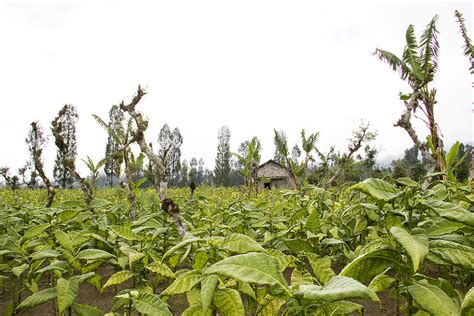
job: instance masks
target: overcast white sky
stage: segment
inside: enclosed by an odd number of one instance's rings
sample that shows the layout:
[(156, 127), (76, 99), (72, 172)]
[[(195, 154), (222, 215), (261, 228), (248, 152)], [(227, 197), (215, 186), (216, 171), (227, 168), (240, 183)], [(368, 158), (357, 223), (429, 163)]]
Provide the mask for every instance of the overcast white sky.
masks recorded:
[[(0, 166), (21, 167), (29, 156), (24, 141), (31, 121), (40, 121), (48, 133), (50, 122), (64, 103), (77, 106), (80, 118), (77, 126), (78, 158), (90, 156), (95, 160), (103, 157), (107, 135), (92, 118), (93, 113), (105, 118), (111, 105), (130, 100), (139, 84), (145, 86), (148, 93), (137, 107), (151, 119), (146, 138), (155, 141), (164, 122), (180, 129), (184, 139), (183, 158), (203, 157), (208, 167), (213, 167), (216, 152), (218, 128), (225, 124), (231, 129), (231, 149), (236, 152), (239, 144), (255, 135), (263, 141), (262, 161), (273, 156), (273, 129), (284, 129), (292, 147), (303, 127), (307, 132), (320, 132), (319, 146), (324, 152), (333, 144), (343, 152), (351, 133), (363, 119), (378, 131), (377, 146), (381, 151), (379, 159), (386, 160), (402, 154), (412, 143), (403, 129), (392, 127), (404, 108), (397, 96), (400, 91), (409, 92), (408, 86), (387, 66), (371, 55), (376, 46), (401, 55), (407, 26), (413, 23), (419, 36), (433, 16), (439, 14), (440, 63), (435, 85), (438, 91), (437, 117), (447, 145), (457, 140), (470, 143), (473, 139), (471, 79), (468, 59), (462, 53), (463, 42), (454, 15), (455, 8), (463, 12), (472, 39), (472, 6), (469, 2), (371, 3), (328, 1), (192, 1), (29, 1), (0, 1), (0, 12)], [(44, 158), (47, 169), (51, 173), (55, 152), (54, 144), (50, 138)], [(424, 127), (419, 123), (420, 136), (426, 134)]]

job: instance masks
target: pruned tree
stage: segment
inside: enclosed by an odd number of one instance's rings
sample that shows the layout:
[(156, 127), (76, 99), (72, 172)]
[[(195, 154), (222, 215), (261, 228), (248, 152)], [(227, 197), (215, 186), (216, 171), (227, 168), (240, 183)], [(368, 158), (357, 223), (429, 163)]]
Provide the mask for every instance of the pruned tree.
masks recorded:
[(231, 159), (230, 144), (230, 140), (231, 134), (229, 128), (226, 126), (222, 126), (218, 132), (218, 138), (217, 155), (215, 161), (215, 171), (214, 169), (215, 183), (216, 185), (229, 186), (229, 178), (231, 170), (231, 164), (230, 157)]
[[(285, 159), (282, 152), (280, 151), (285, 148), (281, 148), (281, 143), (287, 143), (287, 138), (286, 133), (282, 130), (278, 131), (278, 133), (275, 129), (274, 145), (275, 147), (273, 160), (278, 163), (281, 164), (286, 164)], [(277, 134), (277, 132), (280, 140), (278, 144), (277, 139), (276, 135)]]
[(60, 163), (58, 163), (58, 169), (60, 172), (62, 184), (73, 183), (75, 179), (79, 184), (83, 192), (85, 201), (92, 213), (93, 221), (95, 221), (93, 211), (91, 205), (93, 198), (93, 187), (91, 183), (84, 178), (77, 172), (75, 162), (76, 150), (75, 127), (75, 121), (78, 117), (73, 105), (65, 105), (51, 123), (51, 129), (55, 140), (55, 144), (58, 150), (57, 159)]
[(42, 157), (42, 153), (44, 146), (46, 143), (46, 138), (44, 135), (42, 127), (40, 126), (38, 122), (31, 122), (31, 128), (25, 141), (28, 147), (30, 153), (30, 157), (34, 168), (42, 180), (47, 190), (48, 196), (46, 207), (50, 207), (54, 201), (55, 192), (54, 188), (50, 180), (46, 175), (44, 171)]
[(10, 188), (13, 192), (15, 203), (17, 203), (17, 196), (16, 192), (20, 187), (20, 180), (18, 176), (16, 175), (10, 176), (8, 167), (3, 167), (1, 168), (0, 169), (0, 175), (4, 178), (6, 186)]
[[(108, 157), (105, 162), (104, 167), (104, 172), (106, 176), (107, 182), (111, 188), (114, 184), (114, 179), (118, 179), (120, 176), (120, 166), (122, 163), (121, 157), (115, 156), (112, 153), (117, 152), (120, 145), (114, 135), (109, 133), (107, 141), (105, 153), (105, 157)], [(124, 134), (124, 128), (123, 124), (124, 120), (124, 114), (117, 105), (113, 105), (109, 112), (109, 118), (108, 129), (114, 130), (118, 134)]]
[[(136, 105), (140, 102), (141, 98), (147, 93), (139, 86), (137, 92), (137, 93), (129, 104), (125, 105), (123, 101), (121, 102), (120, 107), (121, 110), (129, 114), (135, 123), (136, 128), (134, 130), (133, 136), (133, 140), (138, 144), (141, 150), (155, 167), (158, 168), (159, 174), (165, 174), (166, 170), (159, 156), (153, 152), (152, 148), (147, 144), (145, 137), (145, 132), (148, 127), (148, 120), (144, 118), (142, 114), (136, 110)], [(159, 188), (158, 188), (160, 200), (164, 200), (167, 195), (167, 188), (168, 184), (167, 180), (160, 180)]]
[(56, 142), (60, 139), (62, 148), (58, 147), (53, 173), (56, 183), (63, 188), (72, 187), (75, 178), (77, 178), (71, 168), (71, 162), (75, 161), (77, 153), (76, 132), (76, 123), (78, 116), (76, 109), (73, 105), (67, 104), (63, 106), (54, 120), (56, 127), (53, 127), (53, 135), (55, 131)]

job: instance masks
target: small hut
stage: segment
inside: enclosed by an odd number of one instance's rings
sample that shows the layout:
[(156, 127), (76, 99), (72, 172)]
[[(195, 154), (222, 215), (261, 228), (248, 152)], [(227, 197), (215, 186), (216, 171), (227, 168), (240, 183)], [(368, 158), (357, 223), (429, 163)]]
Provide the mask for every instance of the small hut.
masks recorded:
[(258, 190), (269, 189), (295, 189), (296, 185), (288, 170), (283, 166), (273, 160), (269, 160), (263, 164), (258, 167), (256, 173), (256, 177), (258, 181)]

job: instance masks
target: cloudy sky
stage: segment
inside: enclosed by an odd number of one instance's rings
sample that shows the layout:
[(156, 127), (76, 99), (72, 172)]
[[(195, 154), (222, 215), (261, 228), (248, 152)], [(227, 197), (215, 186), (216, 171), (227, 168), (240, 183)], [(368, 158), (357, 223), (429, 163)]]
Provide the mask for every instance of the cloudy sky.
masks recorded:
[[(49, 124), (64, 103), (77, 106), (80, 118), (78, 124), (78, 158), (90, 156), (95, 160), (103, 157), (107, 135), (92, 118), (93, 113), (105, 118), (111, 105), (130, 100), (139, 84), (145, 86), (148, 93), (137, 107), (151, 119), (146, 138), (155, 141), (163, 123), (180, 129), (184, 139), (183, 158), (203, 157), (208, 167), (213, 168), (219, 127), (226, 124), (231, 130), (231, 150), (236, 151), (239, 144), (255, 135), (262, 139), (263, 161), (273, 156), (273, 129), (284, 129), (292, 147), (303, 127), (308, 132), (320, 132), (319, 148), (325, 151), (333, 144), (343, 152), (352, 131), (364, 118), (378, 133), (377, 146), (381, 151), (379, 158), (385, 161), (402, 154), (404, 149), (413, 145), (404, 130), (392, 126), (404, 108), (398, 99), (399, 91), (408, 92), (408, 86), (387, 66), (371, 55), (376, 46), (402, 55), (406, 28), (412, 23), (419, 36), (435, 13), (439, 15), (440, 64), (435, 85), (438, 90), (437, 118), (447, 146), (456, 140), (472, 142), (474, 131), (472, 120), (472, 91), (468, 60), (462, 53), (463, 42), (454, 15), (455, 8), (463, 13), (472, 38), (472, 5), (468, 2), (383, 2), (371, 3), (328, 1), (192, 1), (0, 1), (0, 164), (16, 168), (21, 167), (28, 155), (24, 141), (31, 121), (39, 121), (49, 133)], [(55, 152), (54, 144), (50, 138), (44, 158), (48, 172), (52, 170)], [(416, 124), (420, 135), (427, 134), (424, 125)]]

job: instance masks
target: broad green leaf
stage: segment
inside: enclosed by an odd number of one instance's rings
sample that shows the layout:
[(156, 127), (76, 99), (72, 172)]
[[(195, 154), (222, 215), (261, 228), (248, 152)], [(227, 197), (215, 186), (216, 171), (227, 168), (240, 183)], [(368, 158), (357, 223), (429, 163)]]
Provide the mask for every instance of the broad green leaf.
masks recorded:
[(61, 246), (72, 254), (74, 254), (74, 250), (73, 245), (70, 239), (66, 233), (60, 230), (57, 230), (54, 232), (56, 240), (58, 241)]
[(145, 268), (153, 272), (165, 277), (171, 278), (175, 278), (175, 274), (173, 272), (166, 264), (159, 261), (155, 261), (147, 266)]
[(368, 195), (377, 200), (381, 201), (388, 202), (399, 196), (400, 193), (389, 183), (381, 179), (370, 178), (365, 180), (350, 187), (348, 190), (355, 190), (360, 191)]
[(376, 294), (371, 290), (361, 283), (349, 277), (339, 276), (335, 276), (332, 280), (322, 287), (315, 285), (301, 285), (300, 290), (297, 295), (300, 295), (309, 300), (329, 302), (351, 299), (370, 299), (376, 302), (380, 302)]
[(418, 235), (412, 235), (407, 232), (404, 228), (393, 226), (390, 230), (391, 234), (397, 242), (401, 244), (410, 257), (413, 264), (413, 271), (416, 272), (419, 268), (429, 251), (428, 245), (428, 241), (426, 236)]
[(279, 260), (275, 257), (262, 253), (247, 253), (226, 258), (205, 269), (203, 274), (218, 274), (234, 278), (239, 281), (251, 283), (264, 284), (279, 286), (289, 294), (289, 291), (284, 278), (280, 271), (282, 271)]
[(157, 316), (173, 316), (169, 309), (166, 303), (163, 302), (160, 297), (154, 294), (138, 292), (138, 294), (132, 296), (132, 298), (135, 308), (138, 312), (146, 315)]
[(283, 304), (285, 304), (286, 300), (280, 297), (276, 297), (269, 294), (267, 294), (263, 299), (259, 306), (257, 310), (257, 315), (260, 316), (270, 316), (279, 315), (280, 309)]
[(32, 259), (30, 260), (34, 261), (46, 259), (51, 258), (55, 258), (59, 256), (59, 252), (58, 252), (55, 250), (49, 249), (45, 249), (32, 254)]
[(79, 283), (77, 279), (73, 278), (69, 280), (63, 278), (59, 278), (57, 282), (57, 298), (59, 310), (59, 314), (61, 314), (70, 307), (75, 300), (78, 294), (79, 287)]
[(384, 273), (377, 275), (370, 283), (368, 287), (370, 289), (374, 291), (375, 292), (382, 292), (389, 288), (395, 281), (395, 279), (385, 274), (385, 271)]
[(472, 227), (474, 227), (474, 214), (463, 208), (455, 204), (447, 202), (436, 200), (431, 200), (423, 203), (423, 204), (431, 209), (441, 217), (450, 220), (463, 223)]
[(421, 186), (415, 181), (408, 177), (403, 177), (395, 180), (398, 183), (408, 187), (413, 187), (417, 188)]
[(52, 299), (55, 299), (57, 296), (57, 292), (56, 288), (49, 288), (33, 294), (22, 301), (16, 308), (16, 310), (20, 310), (22, 309), (29, 308), (40, 305), (41, 304)]
[(459, 150), (459, 148), (461, 144), (459, 141), (455, 141), (457, 142), (451, 147), (449, 151), (446, 155), (445, 163), (448, 170), (453, 166), (457, 158)]
[(474, 270), (474, 248), (454, 242), (445, 240), (431, 240), (429, 244), (430, 246), (430, 252), (432, 253), (446, 262), (456, 265), (461, 266), (469, 270)]
[(24, 271), (29, 267), (29, 265), (25, 263), (25, 264), (18, 266), (15, 267), (11, 270), (14, 275), (19, 278)]
[(194, 288), (186, 293), (186, 298), (189, 306), (201, 304), (201, 302), (202, 302), (200, 289), (199, 289), (195, 287), (196, 288)]
[(213, 274), (204, 278), (201, 282), (201, 293), (202, 307), (204, 311), (205, 312), (211, 311), (210, 310), (211, 306), (216, 287), (219, 281), (219, 279), (218, 275)]
[(309, 214), (305, 225), (305, 229), (313, 233), (317, 233), (319, 231), (320, 227), (320, 225), (318, 215), (316, 210), (315, 209), (311, 209)]
[(303, 251), (311, 253), (315, 252), (314, 248), (307, 242), (305, 240), (297, 239), (288, 239), (284, 240), (285, 245), (294, 253), (296, 254)]
[(474, 288), (471, 288), (465, 296), (463, 302), (462, 300), (461, 309), (461, 316), (465, 316), (472, 315), (474, 314)]
[(67, 221), (72, 219), (82, 212), (81, 210), (65, 210), (59, 214), (58, 217), (58, 222), (63, 223), (67, 222)]
[(245, 312), (244, 308), (239, 292), (233, 289), (225, 288), (216, 291), (214, 295), (213, 302), (217, 309), (222, 312), (226, 316), (244, 316)]
[(331, 259), (328, 257), (324, 257), (322, 258), (315, 254), (307, 253), (306, 256), (310, 264), (314, 274), (319, 281), (323, 284), (325, 284), (335, 276), (335, 274), (331, 267)]
[(192, 270), (181, 274), (175, 279), (173, 283), (164, 290), (160, 295), (167, 296), (171, 296), (188, 292), (202, 280), (202, 275), (200, 270)]
[(207, 252), (203, 251), (197, 251), (194, 255), (193, 269), (199, 269), (203, 268), (209, 259)]
[(291, 278), (291, 284), (292, 286), (303, 285), (314, 284), (312, 277), (307, 271), (301, 271), (296, 268), (292, 271)]
[(430, 313), (431, 315), (436, 316), (459, 315), (460, 311), (459, 308), (446, 293), (436, 286), (428, 283), (428, 282), (424, 280), (419, 282), (414, 281), (412, 285), (408, 286), (408, 290), (411, 296), (416, 303), (424, 310)]
[(95, 249), (86, 249), (79, 252), (76, 257), (77, 259), (92, 260), (98, 260), (107, 259), (115, 257), (115, 256), (103, 250)]
[(44, 232), (47, 229), (52, 225), (48, 224), (39, 224), (41, 225), (36, 225), (28, 229), (23, 236), (21, 240), (21, 243), (25, 242), (27, 240), (37, 236)]
[(103, 316), (104, 314), (101, 310), (95, 307), (87, 305), (74, 303), (72, 305), (72, 310), (79, 316)]
[(205, 313), (201, 305), (201, 304), (190, 305), (186, 310), (185, 309), (181, 315), (182, 316), (211, 316), (211, 313), (209, 312)]
[(344, 315), (348, 315), (356, 312), (361, 316), (364, 307), (362, 305), (348, 301), (339, 301), (326, 303), (321, 304), (316, 311), (315, 316), (327, 316)]
[(361, 255), (345, 266), (339, 275), (353, 278), (363, 283), (366, 283), (385, 270), (390, 267), (398, 269), (403, 268), (400, 255), (396, 251), (388, 249), (382, 249), (366, 253)]
[(115, 233), (115, 234), (124, 239), (132, 241), (135, 240), (139, 240), (139, 238), (137, 234), (132, 231), (129, 227), (113, 225), (108, 227)]
[(444, 219), (436, 219), (430, 227), (425, 230), (426, 235), (429, 237), (434, 237), (449, 234), (458, 230), (463, 227), (464, 227), (464, 224)]
[(111, 286), (114, 285), (120, 284), (126, 281), (135, 275), (134, 274), (133, 272), (127, 270), (123, 270), (116, 273), (111, 276), (103, 286), (101, 290), (102, 293), (106, 288)]
[(230, 251), (241, 254), (251, 252), (267, 252), (261, 245), (251, 238), (245, 235), (235, 233), (226, 237), (222, 240), (221, 247)]
[(186, 239), (180, 242), (176, 245), (168, 250), (163, 256), (162, 260), (170, 256), (175, 252), (180, 249), (192, 243), (205, 241), (205, 239), (199, 238), (189, 238), (191, 239)]
[(35, 271), (36, 275), (37, 274), (43, 273), (48, 271), (57, 270), (63, 273), (67, 272), (68, 267), (68, 263), (65, 261), (56, 261), (54, 262), (53, 262), (49, 265), (45, 267)]

